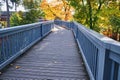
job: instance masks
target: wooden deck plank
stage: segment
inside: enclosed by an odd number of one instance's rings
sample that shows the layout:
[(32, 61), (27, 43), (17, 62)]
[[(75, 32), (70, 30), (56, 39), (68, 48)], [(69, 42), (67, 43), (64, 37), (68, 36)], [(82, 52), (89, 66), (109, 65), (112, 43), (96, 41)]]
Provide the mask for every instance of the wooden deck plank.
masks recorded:
[[(84, 64), (80, 55), (72, 33), (70, 30), (66, 30), (66, 29), (60, 27), (56, 27), (51, 34), (44, 39), (33, 47), (31, 49), (21, 56), (8, 67), (10, 68), (6, 68), (2, 74), (1, 76), (0, 74), (0, 79), (5, 80), (89, 80), (88, 76), (84, 67)], [(16, 67), (17, 66), (20, 68), (16, 69)]]

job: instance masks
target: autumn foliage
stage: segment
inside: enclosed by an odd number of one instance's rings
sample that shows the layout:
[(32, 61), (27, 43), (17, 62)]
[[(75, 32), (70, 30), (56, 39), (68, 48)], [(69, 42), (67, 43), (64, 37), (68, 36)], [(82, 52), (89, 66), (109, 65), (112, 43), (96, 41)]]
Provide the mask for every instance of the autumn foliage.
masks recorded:
[(40, 8), (41, 7), (45, 14), (45, 19), (49, 20), (58, 19), (68, 21), (68, 20), (72, 20), (73, 16), (72, 18), (72, 11), (73, 9), (66, 0), (54, 0), (50, 1), (44, 0), (41, 2)]

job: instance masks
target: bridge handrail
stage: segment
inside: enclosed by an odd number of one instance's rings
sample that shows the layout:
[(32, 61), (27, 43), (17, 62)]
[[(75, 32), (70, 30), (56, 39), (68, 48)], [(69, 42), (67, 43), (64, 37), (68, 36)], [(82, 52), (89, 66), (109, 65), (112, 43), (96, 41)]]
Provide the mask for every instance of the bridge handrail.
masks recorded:
[[(89, 39), (97, 42), (95, 43), (98, 44), (105, 48), (115, 52), (118, 54), (120, 54), (120, 42), (114, 40), (110, 38), (108, 38), (108, 37), (98, 33), (88, 28), (87, 28), (83, 25), (79, 23), (75, 22), (74, 22), (77, 26), (78, 24), (78, 27), (80, 29), (84, 30), (83, 34), (84, 32), (85, 34), (89, 35), (88, 38), (89, 36), (88, 40)], [(83, 27), (79, 27), (80, 26), (81, 26)]]
[(37, 25), (43, 24), (47, 24), (55, 21), (46, 21), (44, 22), (38, 22), (30, 24), (23, 25), (17, 26), (13, 27), (15, 26), (11, 27), (0, 29), (0, 34), (2, 35), (4, 33), (13, 32), (14, 31), (23, 30), (27, 28), (32, 28), (36, 26)]
[[(74, 34), (75, 38), (77, 42), (81, 53), (85, 63), (85, 65), (91, 80), (120, 80), (120, 43), (114, 40), (109, 38), (94, 31), (87, 28), (81, 24), (76, 22), (70, 22), (68, 23), (69, 22), (57, 20), (55, 22), (56, 24), (61, 25), (67, 23), (67, 25), (65, 25), (66, 27), (71, 28)], [(69, 27), (68, 25), (69, 24)]]
[(8, 28), (0, 29), (0, 70), (2, 69), (11, 62), (15, 59), (20, 55), (22, 54), (37, 42), (47, 35), (50, 31), (51, 33), (52, 26), (53, 28), (54, 21), (47, 21), (43, 22), (39, 22), (31, 24), (29, 24), (18, 26)]
[[(96, 72), (96, 76), (94, 76), (95, 78), (93, 79), (98, 80), (111, 80), (109, 79), (113, 80), (114, 78), (113, 76), (115, 75), (110, 75), (116, 73), (111, 71), (110, 72), (106, 72), (109, 71), (105, 69), (109, 68), (107, 67), (111, 67), (111, 69), (108, 69), (111, 70), (113, 69), (112, 66), (118, 65), (120, 64), (120, 59), (117, 58), (120, 58), (120, 43), (116, 41), (105, 36), (101, 35), (98, 33), (94, 31), (89, 29), (82, 25), (77, 23), (78, 22), (74, 22), (78, 27), (78, 28), (84, 35), (84, 36), (88, 37), (86, 38), (90, 40), (88, 41), (91, 41), (98, 50), (98, 57), (96, 58), (100, 58), (96, 60), (98, 61), (97, 64), (96, 69), (98, 69)], [(120, 72), (117, 72), (117, 71), (115, 72), (119, 74), (116, 74), (118, 78), (120, 75), (119, 75), (120, 73)], [(119, 71), (119, 68), (117, 70)], [(120, 66), (117, 66), (119, 67), (120, 67)], [(118, 80), (120, 79), (116, 79)], [(113, 77), (110, 77), (111, 76)]]

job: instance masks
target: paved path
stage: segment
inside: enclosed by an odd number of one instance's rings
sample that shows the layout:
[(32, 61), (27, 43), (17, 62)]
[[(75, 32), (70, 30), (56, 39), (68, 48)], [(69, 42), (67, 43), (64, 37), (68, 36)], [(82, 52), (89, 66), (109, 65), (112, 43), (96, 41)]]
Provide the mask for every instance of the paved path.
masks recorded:
[(40, 42), (38, 43), (23, 55), (18, 58), (17, 60), (10, 64), (10, 66), (3, 71), (2, 75), (0, 75), (0, 80), (89, 80), (86, 72), (84, 68), (84, 66), (80, 55), (78, 52), (77, 46), (74, 39), (73, 35), (71, 31), (60, 27), (56, 27), (51, 34), (50, 34)]

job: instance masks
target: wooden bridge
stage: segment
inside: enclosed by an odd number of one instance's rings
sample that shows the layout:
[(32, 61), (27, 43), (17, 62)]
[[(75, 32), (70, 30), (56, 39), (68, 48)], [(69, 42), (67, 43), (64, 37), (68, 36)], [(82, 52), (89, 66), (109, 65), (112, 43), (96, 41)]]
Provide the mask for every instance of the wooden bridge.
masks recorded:
[(120, 80), (120, 43), (108, 38), (93, 31), (84, 27), (83, 25), (79, 24), (76, 22), (69, 22), (56, 20), (54, 21), (49, 21), (31, 24), (10, 28), (2, 29), (0, 31), (0, 80)]

